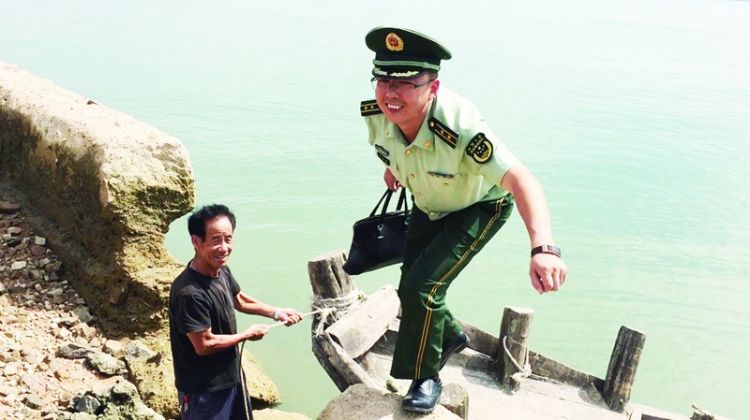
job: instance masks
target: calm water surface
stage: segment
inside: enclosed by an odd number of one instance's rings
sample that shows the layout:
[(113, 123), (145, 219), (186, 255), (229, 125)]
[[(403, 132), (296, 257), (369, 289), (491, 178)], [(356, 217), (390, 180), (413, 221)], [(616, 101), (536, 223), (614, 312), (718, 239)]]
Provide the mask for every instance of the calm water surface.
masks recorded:
[[(533, 349), (575, 367), (603, 377), (619, 326), (624, 324), (648, 335), (632, 399), (688, 415), (691, 402), (733, 418), (750, 418), (746, 397), (750, 347), (750, 276), (749, 167), (750, 134), (750, 1), (550, 1), (412, 2), (327, 0), (312, 2), (193, 1), (0, 1), (0, 58), (151, 124), (181, 139), (190, 153), (196, 177), (198, 203), (223, 202), (234, 208), (239, 220), (231, 266), (246, 291), (269, 302), (308, 309), (311, 298), (305, 263), (320, 252), (348, 247), (352, 222), (369, 211), (383, 188), (381, 165), (368, 145), (357, 103), (373, 96), (368, 82), (371, 56), (363, 41), (365, 32), (377, 25), (403, 25), (430, 34), (451, 48), (455, 58), (443, 64), (442, 84), (475, 101), (497, 134), (543, 181), (552, 211), (555, 233), (571, 271), (562, 292), (538, 297), (527, 281), (528, 239), (517, 213), (450, 289), (449, 304), (459, 317), (496, 333), (504, 305), (528, 306), (536, 311), (531, 340)], [(280, 386), (284, 409), (315, 416), (337, 391), (310, 352), (309, 323), (296, 328), (275, 329), (262, 341), (248, 346)], [(184, 263), (191, 255), (184, 218), (173, 224), (166, 245)], [(366, 292), (397, 281), (398, 269), (391, 267), (356, 279)], [(263, 320), (242, 316), (242, 327)]]

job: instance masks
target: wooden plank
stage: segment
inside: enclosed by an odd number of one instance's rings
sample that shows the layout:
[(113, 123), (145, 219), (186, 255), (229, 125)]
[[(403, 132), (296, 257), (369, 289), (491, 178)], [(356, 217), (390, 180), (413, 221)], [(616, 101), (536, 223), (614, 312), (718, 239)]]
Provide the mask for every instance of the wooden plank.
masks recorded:
[(458, 320), (464, 333), (469, 337), (470, 341), (469, 348), (476, 351), (487, 355), (494, 358), (497, 354), (499, 347), (499, 338), (483, 330), (465, 322)]
[(566, 365), (535, 352), (531, 351), (529, 353), (530, 362), (533, 373), (556, 381), (576, 386), (584, 389), (592, 386), (600, 391), (603, 388), (604, 380), (593, 375), (577, 370)]
[(609, 364), (602, 394), (607, 404), (611, 409), (619, 412), (623, 411), (630, 398), (631, 393), (636, 371), (638, 365), (645, 341), (645, 335), (637, 331), (622, 326), (619, 331)]
[(367, 372), (350, 357), (346, 353), (343, 348), (336, 343), (327, 333), (317, 337), (313, 337), (313, 351), (320, 363), (334, 382), (341, 392), (351, 385), (358, 383), (362, 383), (370, 387), (385, 390), (385, 385), (378, 385)]
[(394, 286), (388, 285), (371, 294), (366, 301), (350, 311), (327, 329), (327, 333), (336, 340), (350, 357), (356, 359), (370, 349), (382, 336), (387, 329), (389, 324), (396, 318), (400, 305), (399, 299)]

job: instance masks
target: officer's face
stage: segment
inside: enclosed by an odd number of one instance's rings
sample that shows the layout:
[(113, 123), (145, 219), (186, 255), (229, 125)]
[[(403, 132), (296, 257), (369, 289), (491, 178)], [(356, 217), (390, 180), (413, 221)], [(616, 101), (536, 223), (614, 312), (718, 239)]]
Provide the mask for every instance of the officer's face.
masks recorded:
[(194, 247), (196, 258), (201, 265), (210, 267), (217, 272), (219, 268), (225, 265), (232, 250), (233, 229), (229, 218), (225, 216), (218, 216), (206, 222), (205, 235), (204, 240), (195, 235), (191, 235), (191, 241)]
[(426, 73), (416, 78), (400, 83), (394, 80), (389, 83), (377, 83), (375, 90), (375, 94), (378, 105), (388, 120), (399, 126), (421, 124), (429, 108), (430, 99), (436, 95), (439, 87), (439, 80), (432, 80), (436, 75)]

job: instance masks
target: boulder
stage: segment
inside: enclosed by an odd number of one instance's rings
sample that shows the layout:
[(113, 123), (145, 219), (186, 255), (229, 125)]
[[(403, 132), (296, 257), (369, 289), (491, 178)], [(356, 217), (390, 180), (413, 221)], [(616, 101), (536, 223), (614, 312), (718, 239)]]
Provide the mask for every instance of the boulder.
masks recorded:
[(91, 366), (93, 368), (99, 372), (110, 376), (128, 373), (125, 363), (122, 361), (102, 352), (95, 351), (87, 354), (86, 359)]
[[(48, 80), (37, 78), (17, 66), (0, 62), (0, 183), (3, 189), (2, 213), (15, 213), (22, 207), (28, 215), (27, 221), (39, 235), (30, 246), (50, 246), (58, 256), (42, 266), (51, 280), (58, 280), (58, 270), (69, 280), (89, 309), (76, 314), (85, 324), (92, 321), (91, 313), (108, 337), (154, 336), (163, 342), (168, 336), (166, 309), (170, 284), (182, 268), (165, 249), (164, 236), (171, 222), (191, 210), (194, 203), (194, 180), (187, 150), (177, 139), (98, 102), (58, 87)], [(147, 403), (167, 414), (176, 411), (175, 391), (169, 361), (160, 362), (157, 368), (138, 360), (130, 375), (140, 389), (148, 392)], [(3, 242), (12, 247), (23, 245), (20, 239), (4, 230)], [(14, 278), (27, 275), (20, 263), (15, 265)], [(84, 357), (82, 349), (70, 349), (69, 356)], [(169, 353), (168, 340), (166, 347), (152, 348), (163, 356)], [(26, 293), (20, 284), (8, 289), (12, 293)], [(128, 291), (113, 297), (111, 291), (116, 289)], [(33, 253), (43, 255), (41, 248), (35, 248)]]
[(439, 419), (452, 420), (459, 420), (460, 418), (439, 404), (431, 414), (421, 415), (404, 412), (401, 408), (402, 396), (396, 394), (383, 392), (366, 386), (362, 384), (357, 384), (351, 386), (344, 392), (329, 402), (317, 418), (319, 420), (335, 420), (347, 418), (352, 418), (352, 413), (356, 413), (356, 418), (364, 420), (399, 420), (408, 419), (435, 420)]
[[(3, 198), (28, 210), (30, 222), (66, 263), (64, 270), (100, 320), (105, 331), (111, 335), (121, 335), (163, 328), (163, 321), (154, 315), (165, 308), (169, 284), (181, 267), (164, 248), (164, 235), (171, 222), (192, 209), (194, 201), (194, 181), (188, 152), (179, 140), (131, 117), (87, 98), (56, 86), (51, 81), (38, 78), (16, 66), (0, 62), (0, 174), (0, 183), (6, 184), (22, 194)], [(125, 284), (128, 292), (122, 307), (113, 306), (107, 300), (112, 286)], [(4, 204), (4, 211), (11, 211), (15, 206)]]

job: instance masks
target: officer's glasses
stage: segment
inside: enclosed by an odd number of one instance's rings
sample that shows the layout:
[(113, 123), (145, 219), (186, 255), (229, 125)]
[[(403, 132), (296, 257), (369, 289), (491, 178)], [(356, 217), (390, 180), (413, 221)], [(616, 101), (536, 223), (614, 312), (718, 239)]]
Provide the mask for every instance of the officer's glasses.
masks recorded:
[(381, 89), (385, 90), (392, 89), (393, 91), (400, 92), (410, 91), (422, 86), (424, 86), (436, 80), (435, 78), (429, 79), (422, 83), (416, 83), (411, 81), (405, 80), (397, 80), (378, 77), (373, 77), (371, 80), (374, 89)]

